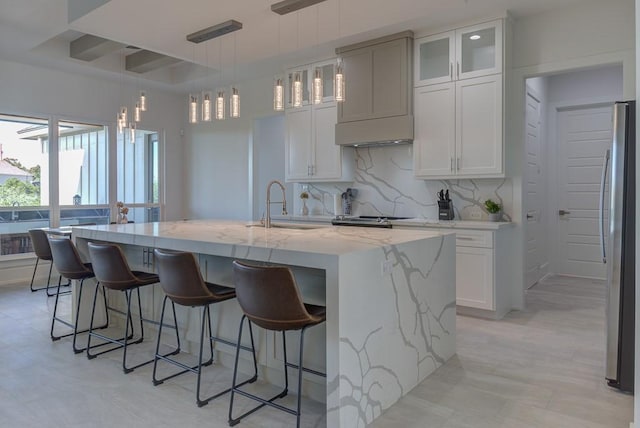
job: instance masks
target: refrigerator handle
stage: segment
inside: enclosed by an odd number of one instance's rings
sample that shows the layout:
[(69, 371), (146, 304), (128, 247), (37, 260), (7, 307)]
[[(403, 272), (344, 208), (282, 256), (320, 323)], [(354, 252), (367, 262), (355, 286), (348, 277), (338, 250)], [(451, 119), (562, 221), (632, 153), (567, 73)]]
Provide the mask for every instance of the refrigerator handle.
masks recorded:
[(606, 250), (604, 234), (605, 226), (604, 221), (604, 206), (605, 202), (606, 180), (607, 175), (608, 171), (608, 167), (610, 156), (610, 151), (611, 150), (607, 149), (604, 157), (603, 164), (601, 179), (600, 193), (599, 210), (599, 230), (601, 249), (603, 263), (606, 263)]

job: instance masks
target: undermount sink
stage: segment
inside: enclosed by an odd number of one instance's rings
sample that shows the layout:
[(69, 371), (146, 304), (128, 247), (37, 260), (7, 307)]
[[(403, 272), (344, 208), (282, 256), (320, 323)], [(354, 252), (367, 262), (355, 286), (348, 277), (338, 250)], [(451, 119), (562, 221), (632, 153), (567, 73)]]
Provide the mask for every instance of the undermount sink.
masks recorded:
[[(271, 228), (285, 229), (302, 230), (310, 230), (317, 229), (325, 227), (325, 226), (313, 224), (303, 224), (297, 223), (298, 224), (279, 223), (273, 223), (272, 221)], [(264, 228), (264, 224), (248, 224), (247, 227), (257, 227)]]

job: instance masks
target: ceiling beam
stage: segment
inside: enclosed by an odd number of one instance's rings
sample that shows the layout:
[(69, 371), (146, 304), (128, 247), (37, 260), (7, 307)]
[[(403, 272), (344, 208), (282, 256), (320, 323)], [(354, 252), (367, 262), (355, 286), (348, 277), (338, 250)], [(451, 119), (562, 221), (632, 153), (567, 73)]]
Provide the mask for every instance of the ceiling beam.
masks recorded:
[(139, 73), (143, 73), (180, 62), (181, 60), (176, 58), (150, 51), (146, 50), (142, 50), (126, 56), (126, 64), (125, 66), (126, 70)]
[(74, 40), (70, 44), (70, 57), (80, 60), (87, 61), (92, 61), (124, 47), (126, 45), (114, 41), (87, 34)]

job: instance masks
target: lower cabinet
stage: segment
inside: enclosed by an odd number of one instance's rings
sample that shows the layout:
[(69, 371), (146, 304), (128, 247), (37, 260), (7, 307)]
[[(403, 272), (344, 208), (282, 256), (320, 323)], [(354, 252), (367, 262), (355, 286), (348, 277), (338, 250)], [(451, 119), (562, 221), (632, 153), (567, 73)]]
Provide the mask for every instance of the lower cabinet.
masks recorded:
[(456, 301), (457, 305), (473, 307), (478, 309), (495, 310), (494, 289), (494, 260), (493, 249), (487, 248), (482, 248), (466, 247), (457, 245), (456, 250)]

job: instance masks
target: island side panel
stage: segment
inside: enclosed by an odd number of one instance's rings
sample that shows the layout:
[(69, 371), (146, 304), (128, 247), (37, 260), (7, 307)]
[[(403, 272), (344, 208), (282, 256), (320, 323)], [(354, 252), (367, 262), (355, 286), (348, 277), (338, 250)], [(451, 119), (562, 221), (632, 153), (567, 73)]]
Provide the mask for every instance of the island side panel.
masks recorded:
[(339, 377), (328, 379), (329, 403), (339, 402), (338, 406), (328, 407), (328, 426), (354, 427), (365, 427), (455, 354), (455, 238), (452, 233), (398, 245), (385, 246), (377, 249), (341, 256), (339, 266)]

